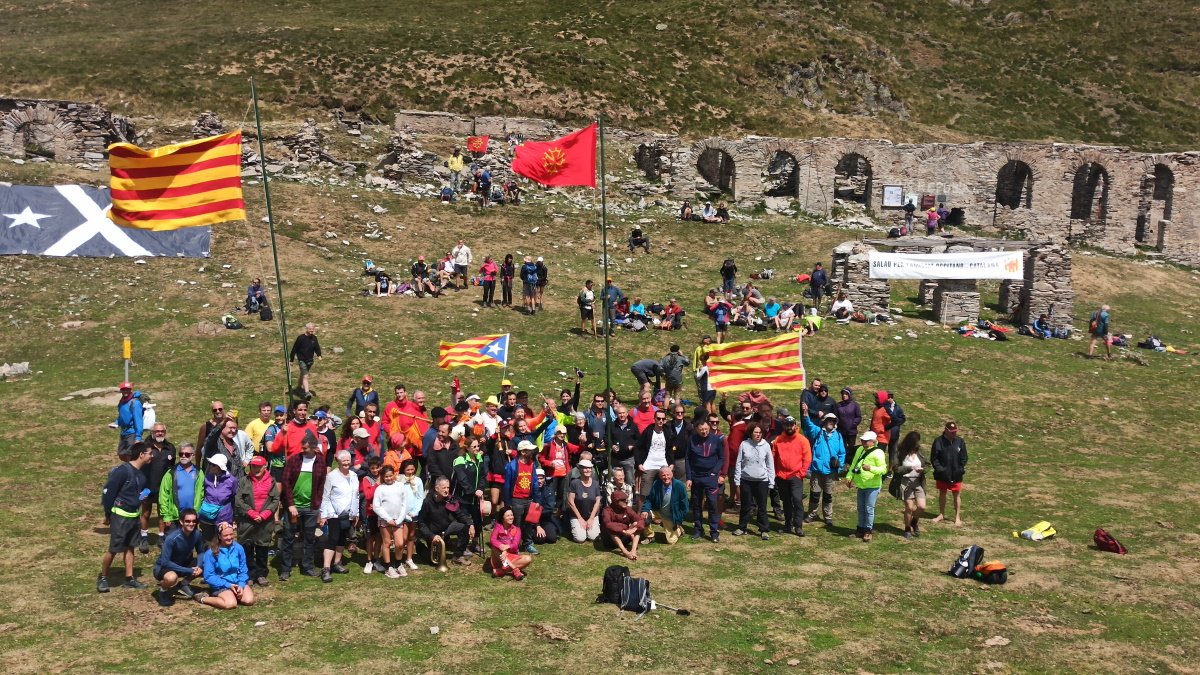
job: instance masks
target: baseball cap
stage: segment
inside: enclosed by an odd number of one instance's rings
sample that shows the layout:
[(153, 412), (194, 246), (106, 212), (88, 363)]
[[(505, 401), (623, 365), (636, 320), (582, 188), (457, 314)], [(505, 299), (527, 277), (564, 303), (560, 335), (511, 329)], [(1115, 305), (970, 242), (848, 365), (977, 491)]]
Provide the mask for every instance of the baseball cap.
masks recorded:
[(477, 400), (475, 401), (481, 400), (481, 397), (477, 394), (471, 393), (473, 394), (468, 395), (465, 400), (468, 401)]
[(796, 424), (796, 420), (792, 415), (791, 417), (790, 415), (785, 418), (785, 422), (788, 424), (794, 425)]
[(593, 463), (589, 460), (583, 459), (585, 460), (580, 460), (577, 464), (578, 467), (589, 468), (593, 468)]
[(360, 427), (355, 429), (352, 435), (355, 438), (369, 438), (370, 432), (364, 428)]
[(538, 262), (544, 262), (544, 258), (542, 256), (538, 256), (536, 260)]
[(277, 414), (286, 414), (287, 410), (285, 406), (281, 405), (276, 405), (273, 412)]
[(956, 422), (952, 421), (948, 421), (945, 426), (945, 430), (957, 430), (958, 426)]
[(837, 415), (835, 413), (829, 412), (824, 414), (822, 418), (823, 420), (828, 419), (837, 419)]
[(536, 450), (536, 445), (530, 441), (524, 440), (518, 444), (518, 450)]
[(249, 463), (250, 466), (266, 466), (267, 462), (266, 458), (260, 455), (252, 458)]
[(373, 379), (371, 375), (367, 374), (362, 377), (362, 381), (365, 382), (369, 383), (373, 383)]
[(119, 389), (132, 389), (132, 385), (131, 382), (125, 381), (126, 382), (122, 382), (119, 386)]
[(865, 441), (873, 441), (877, 440), (877, 434), (872, 431), (866, 431), (860, 436), (860, 440)]
[(314, 419), (325, 419), (328, 417), (328, 413), (323, 410), (318, 410), (314, 415)]
[(221, 454), (217, 454), (208, 460), (212, 464), (217, 466), (224, 471), (228, 469), (228, 460), (226, 456)]

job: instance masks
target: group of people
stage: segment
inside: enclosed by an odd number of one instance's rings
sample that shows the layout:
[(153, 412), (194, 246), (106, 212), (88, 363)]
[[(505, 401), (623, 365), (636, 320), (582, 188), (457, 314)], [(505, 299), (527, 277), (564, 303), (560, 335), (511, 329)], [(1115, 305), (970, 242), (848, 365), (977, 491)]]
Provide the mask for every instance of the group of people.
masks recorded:
[(442, 203), (452, 203), (464, 192), (477, 202), (482, 209), (495, 204), (519, 204), (522, 190), (514, 177), (510, 177), (502, 184), (494, 184), (490, 167), (479, 162), (477, 158), (464, 155), (459, 147), (454, 147), (450, 155), (443, 161), (443, 165), (449, 172), (449, 177), (442, 187), (439, 198)]
[[(950, 210), (945, 207), (944, 203), (939, 203), (936, 207), (931, 206), (924, 212), (926, 236), (931, 236), (935, 234), (945, 232), (951, 214)], [(914, 222), (915, 214), (918, 209), (912, 199), (908, 199), (902, 208), (905, 215), (905, 226), (901, 234), (915, 234)]]
[[(525, 256), (521, 264), (516, 263), (512, 254), (507, 254), (499, 264), (491, 255), (486, 255), (478, 269), (474, 268), (474, 254), (464, 240), (460, 239), (457, 245), (435, 264), (428, 264), (423, 254), (410, 266), (408, 280), (400, 283), (384, 269), (367, 260), (364, 275), (373, 278), (373, 285), (366, 293), (380, 297), (391, 295), (414, 295), (418, 297), (438, 297), (448, 290), (464, 290), (474, 284), (482, 288), (481, 304), (486, 307), (513, 306), (513, 288), (518, 279), (522, 289), (523, 307), (529, 315), (544, 307), (544, 292), (548, 284), (549, 272), (543, 257)], [(497, 281), (501, 289), (501, 299), (495, 299)]]
[[(574, 542), (596, 541), (633, 561), (660, 529), (665, 543), (677, 543), (691, 519), (692, 538), (719, 540), (726, 503), (739, 511), (734, 536), (748, 534), (752, 518), (762, 539), (769, 537), (771, 514), (788, 533), (804, 536), (803, 525), (819, 519), (832, 528), (834, 490), (841, 480), (858, 491), (857, 537), (872, 540), (875, 501), (885, 477), (892, 476), (892, 493), (904, 502), (905, 537), (918, 537), (925, 507), (925, 475), (931, 467), (940, 493), (940, 520), (948, 493), (954, 495), (955, 523), (961, 522), (961, 488), (968, 455), (955, 423), (948, 422), (925, 460), (917, 431), (901, 435), (905, 414), (890, 392), (879, 392), (865, 432), (858, 431), (865, 418), (848, 387), (835, 402), (819, 379), (803, 392), (799, 416), (775, 407), (761, 391), (746, 392), (732, 411), (724, 395), (715, 411), (710, 398), (689, 412), (679, 398), (680, 371), (691, 363), (675, 345), (659, 364), (667, 363), (669, 397), (633, 372), (641, 385), (636, 403), (627, 407), (612, 389), (595, 394), (586, 409), (579, 406), (583, 373), (577, 370), (574, 387), (542, 400), (539, 411), (508, 380), (491, 396), (463, 392), (455, 379), (447, 407), (428, 407), (424, 393), (396, 384), (393, 399), (383, 407), (370, 375), (347, 397), (344, 419), (323, 407), (310, 416), (309, 403), (299, 399), (289, 407), (262, 401), (257, 417), (244, 425), (218, 400), (198, 431), (197, 442), (171, 443), (165, 422), (155, 420), (148, 438), (137, 421), (139, 393), (124, 382), (117, 415), (119, 464), (108, 475), (101, 500), (110, 530), (110, 544), (102, 562), (96, 590), (107, 593), (109, 568), (122, 555), (126, 588), (146, 588), (134, 575), (134, 552), (148, 553), (150, 516), (158, 509), (160, 551), (154, 566), (158, 602), (170, 606), (177, 594), (220, 609), (255, 603), (254, 587), (268, 586), (272, 551), (281, 581), (288, 581), (294, 567), (327, 583), (350, 571), (351, 556), (361, 554), (362, 571), (399, 579), (418, 569), (417, 544), (428, 550), (430, 563), (469, 565), (477, 555), (490, 575), (523, 579), (540, 546), (566, 538)], [(696, 347), (702, 364), (709, 343)], [(202, 579), (207, 592), (191, 587)]]
[(731, 220), (727, 204), (723, 199), (715, 207), (711, 201), (705, 201), (699, 213), (695, 212), (689, 200), (685, 200), (680, 208), (679, 219), (683, 221), (691, 221), (713, 223), (727, 223)]

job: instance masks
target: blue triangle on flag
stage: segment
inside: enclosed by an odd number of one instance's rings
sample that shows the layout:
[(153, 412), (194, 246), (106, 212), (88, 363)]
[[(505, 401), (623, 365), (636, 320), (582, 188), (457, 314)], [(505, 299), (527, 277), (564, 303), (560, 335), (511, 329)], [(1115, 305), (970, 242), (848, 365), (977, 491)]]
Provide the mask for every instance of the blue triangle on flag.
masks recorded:
[(501, 363), (506, 363), (509, 336), (506, 334), (495, 339), (480, 349), (480, 353), (485, 356), (490, 357)]

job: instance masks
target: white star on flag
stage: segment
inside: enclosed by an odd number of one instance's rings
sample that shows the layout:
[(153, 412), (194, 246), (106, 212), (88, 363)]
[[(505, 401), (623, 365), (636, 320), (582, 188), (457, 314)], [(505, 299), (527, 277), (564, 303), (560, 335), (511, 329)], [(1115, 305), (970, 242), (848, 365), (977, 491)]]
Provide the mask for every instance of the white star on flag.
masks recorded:
[(34, 213), (30, 207), (26, 206), (22, 212), (17, 214), (1, 214), (13, 221), (8, 226), (9, 229), (22, 225), (29, 225), (41, 229), (38, 221), (50, 217), (49, 215)]
[(494, 356), (499, 354), (501, 350), (499, 344), (494, 341), (487, 349), (488, 353)]

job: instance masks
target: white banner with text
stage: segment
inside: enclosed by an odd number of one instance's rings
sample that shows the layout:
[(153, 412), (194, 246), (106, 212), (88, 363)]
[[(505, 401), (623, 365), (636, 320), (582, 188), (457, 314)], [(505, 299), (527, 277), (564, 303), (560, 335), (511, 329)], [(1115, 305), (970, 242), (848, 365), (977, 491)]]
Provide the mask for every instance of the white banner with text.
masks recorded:
[(871, 251), (869, 255), (870, 277), (876, 279), (1000, 279), (1019, 280), (1024, 278), (1022, 251), (996, 251), (931, 254), (909, 253), (895, 253)]

